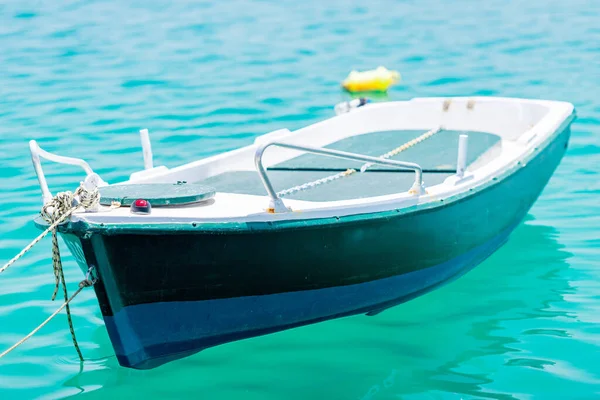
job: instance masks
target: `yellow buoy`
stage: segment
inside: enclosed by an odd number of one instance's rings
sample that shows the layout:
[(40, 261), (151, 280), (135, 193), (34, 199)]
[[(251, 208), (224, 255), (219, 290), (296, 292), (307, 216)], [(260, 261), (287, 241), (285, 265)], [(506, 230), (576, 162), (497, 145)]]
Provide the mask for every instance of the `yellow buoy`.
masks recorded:
[(380, 65), (377, 69), (360, 72), (355, 70), (354, 69), (342, 83), (343, 87), (350, 92), (363, 92), (376, 91), (383, 92), (387, 91), (390, 86), (400, 81), (400, 74), (396, 71), (390, 70)]

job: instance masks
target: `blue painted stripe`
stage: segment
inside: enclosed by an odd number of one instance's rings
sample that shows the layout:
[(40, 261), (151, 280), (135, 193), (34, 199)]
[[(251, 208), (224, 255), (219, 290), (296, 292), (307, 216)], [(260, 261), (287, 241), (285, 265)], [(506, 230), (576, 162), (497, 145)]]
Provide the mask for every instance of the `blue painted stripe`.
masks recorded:
[(183, 357), (208, 347), (235, 340), (256, 336), (329, 319), (387, 308), (418, 296), (463, 274), (486, 258), (505, 242), (514, 225), (487, 242), (460, 256), (436, 266), (389, 278), (358, 284), (306, 291), (191, 302), (170, 302), (143, 304), (125, 307), (111, 317), (105, 317), (106, 326), (121, 364), (135, 368), (152, 368), (169, 361)]

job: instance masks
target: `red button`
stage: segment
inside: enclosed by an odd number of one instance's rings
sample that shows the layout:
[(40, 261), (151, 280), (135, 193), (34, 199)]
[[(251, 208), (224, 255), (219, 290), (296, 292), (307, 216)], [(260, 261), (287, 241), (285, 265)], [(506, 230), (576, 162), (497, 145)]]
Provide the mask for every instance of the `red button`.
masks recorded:
[(148, 204), (147, 200), (143, 199), (137, 199), (135, 202), (135, 206), (138, 207), (147, 207), (148, 205)]

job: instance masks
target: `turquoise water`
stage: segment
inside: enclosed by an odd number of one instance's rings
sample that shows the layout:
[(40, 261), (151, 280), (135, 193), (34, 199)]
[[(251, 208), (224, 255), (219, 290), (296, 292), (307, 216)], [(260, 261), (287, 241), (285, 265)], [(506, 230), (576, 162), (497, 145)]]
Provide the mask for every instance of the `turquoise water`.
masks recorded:
[[(505, 247), (465, 277), (441, 289), (375, 317), (357, 316), (221, 346), (152, 371), (135, 371), (118, 367), (92, 290), (84, 291), (74, 302), (75, 326), (86, 361), (81, 367), (71, 343), (64, 316), (55, 319), (29, 342), (0, 362), (0, 398), (82, 398), (349, 399), (597, 398), (600, 394), (600, 246), (599, 233), (600, 78), (600, 2), (588, 1), (426, 1), (394, 2), (302, 1), (257, 2), (143, 1), (118, 2), (113, 0), (27, 2), (11, 0), (0, 5), (0, 260), (8, 260), (37, 234), (30, 220), (40, 207), (40, 195), (29, 158), (26, 140), (36, 139), (48, 150), (85, 158), (107, 181), (119, 181), (143, 166), (137, 129), (150, 128), (156, 163), (171, 166), (248, 144), (257, 135), (282, 127), (297, 128), (331, 116), (334, 104), (349, 97), (339, 90), (339, 83), (352, 68), (365, 69), (381, 65), (400, 70), (405, 81), (388, 93), (391, 101), (419, 96), (492, 95), (566, 100), (576, 104), (578, 115), (567, 155), (536, 205)], [(0, 351), (22, 337), (58, 306), (49, 300), (53, 289), (49, 240), (0, 277)], [(52, 190), (74, 189), (82, 176), (77, 169), (46, 164)], [(72, 258), (65, 253), (66, 278), (74, 288), (82, 277)]]

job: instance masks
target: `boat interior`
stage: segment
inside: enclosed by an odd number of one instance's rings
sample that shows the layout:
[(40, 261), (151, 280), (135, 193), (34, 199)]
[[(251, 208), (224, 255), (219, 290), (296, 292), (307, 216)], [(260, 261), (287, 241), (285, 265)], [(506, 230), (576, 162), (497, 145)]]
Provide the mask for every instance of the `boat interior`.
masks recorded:
[[(286, 194), (285, 198), (309, 201), (335, 201), (386, 195), (408, 190), (414, 182), (414, 171), (375, 165), (360, 173), (362, 162), (311, 154), (303, 154), (288, 160), (267, 167), (268, 175), (274, 187), (278, 192), (322, 179), (351, 169), (357, 172), (324, 184)], [(426, 186), (441, 184), (447, 177), (456, 174), (457, 151), (460, 134), (469, 134), (468, 166), (472, 165), (478, 159), (490, 159), (495, 154), (499, 154), (500, 139), (498, 135), (482, 132), (472, 132), (440, 129), (436, 134), (389, 158), (393, 160), (412, 162), (420, 165), (423, 170), (423, 179)], [(368, 133), (344, 138), (324, 146), (326, 148), (379, 157), (428, 132), (427, 130), (393, 130)], [(224, 171), (226, 172), (203, 179), (200, 183), (213, 187), (219, 192), (255, 195), (261, 196), (265, 194), (265, 189), (256, 171), (237, 171)]]
[[(257, 137), (252, 145), (173, 168), (152, 165), (150, 143), (146, 132), (142, 135), (145, 169), (132, 174), (129, 180), (115, 185), (192, 183), (214, 188), (217, 194), (211, 200), (181, 207), (169, 207), (172, 211), (158, 214), (194, 218), (242, 217), (265, 213), (269, 199), (265, 185), (256, 167), (262, 165), (275, 192), (293, 211), (350, 206), (389, 200), (407, 200), (406, 205), (415, 204), (415, 196), (421, 202), (472, 187), (488, 180), (533, 150), (555, 132), (572, 111), (572, 104), (559, 102), (500, 98), (476, 98), (418, 98), (407, 101), (370, 104), (352, 111), (294, 131), (283, 129)], [(423, 182), (427, 192), (420, 197), (408, 192), (415, 181), (415, 170), (388, 165), (370, 164), (365, 168), (365, 162), (304, 152), (300, 150), (271, 145), (258, 156), (257, 150), (273, 142), (307, 146), (418, 164), (423, 171)], [(462, 134), (469, 137), (462, 149), (463, 166), (457, 174), (457, 162), (460, 163), (459, 138)], [(110, 214), (125, 216), (127, 211), (122, 208)], [(185, 208), (181, 213), (176, 208)]]

